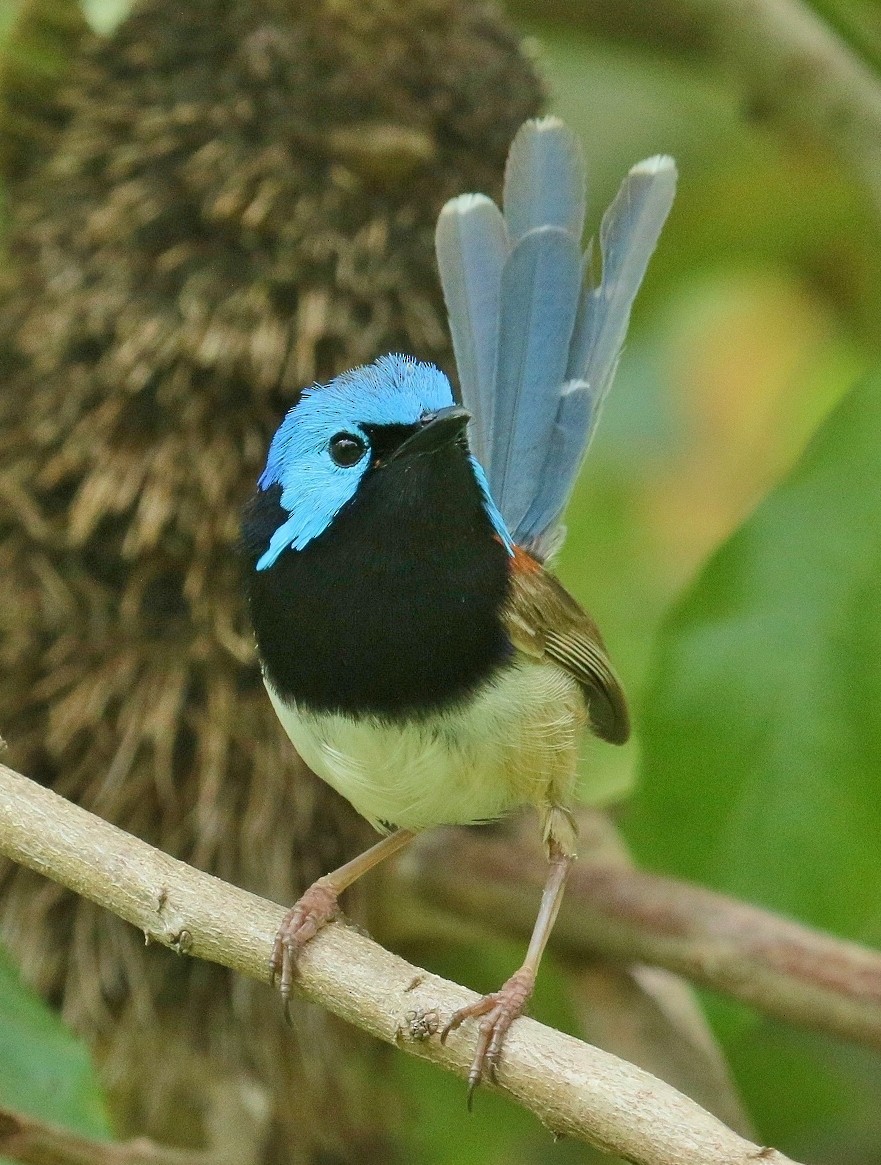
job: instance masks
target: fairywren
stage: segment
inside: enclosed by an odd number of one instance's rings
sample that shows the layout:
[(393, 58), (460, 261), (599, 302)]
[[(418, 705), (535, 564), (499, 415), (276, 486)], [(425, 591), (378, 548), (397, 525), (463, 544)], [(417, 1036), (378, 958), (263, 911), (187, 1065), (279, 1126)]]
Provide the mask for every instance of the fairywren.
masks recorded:
[(538, 807), (549, 859), (549, 874), (525, 962), (502, 988), (450, 1017), (441, 1038), (468, 1018), (481, 1017), (468, 1097), (485, 1073), (495, 1074), (506, 1033), (529, 999), (575, 853), (576, 835), (571, 812), (580, 739), (585, 728), (611, 743), (624, 743), (630, 731), (625, 698), (596, 625), (544, 565), (563, 538), (559, 522), (616, 367), (634, 298), (674, 197), (676, 173), (672, 159), (656, 156), (633, 167), (601, 224), (602, 278), (595, 287), (580, 245), (585, 212), (585, 167), (577, 139), (557, 118), (526, 122), (512, 144), (505, 175), (503, 212), (485, 195), (461, 195), (442, 208), (435, 242), (461, 388), (461, 404), (439, 369), (395, 354), (304, 391), (278, 428), (244, 522), (250, 608), (266, 689), (283, 726), (303, 760), (385, 835), (373, 848), (315, 883), (288, 913), (276, 938), (271, 969), (285, 999), (290, 996), (299, 950), (337, 911), (339, 893), (430, 825), (491, 821), (522, 803)]

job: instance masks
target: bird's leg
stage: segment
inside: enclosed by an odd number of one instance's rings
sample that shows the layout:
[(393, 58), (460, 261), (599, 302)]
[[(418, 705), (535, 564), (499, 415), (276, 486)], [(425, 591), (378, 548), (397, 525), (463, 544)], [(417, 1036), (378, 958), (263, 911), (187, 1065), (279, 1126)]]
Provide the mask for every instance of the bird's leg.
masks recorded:
[(286, 1009), (291, 995), (296, 971), (297, 958), (301, 949), (324, 925), (335, 917), (339, 911), (338, 898), (342, 892), (374, 867), (406, 846), (416, 836), (409, 830), (399, 829), (339, 868), (315, 881), (286, 914), (276, 935), (270, 962), (271, 983), (279, 987)]
[[(554, 808), (548, 815), (545, 831), (550, 866), (533, 932), (523, 964), (500, 989), (455, 1012), (441, 1033), (441, 1042), (467, 1018), (480, 1018), (477, 1044), (468, 1079), (468, 1106), (470, 1110), (474, 1092), (485, 1075), (495, 1080), (500, 1055), (508, 1029), (522, 1013), (533, 992), (540, 962), (560, 907), (569, 871), (574, 860), (574, 827), (569, 814)], [(563, 828), (554, 829), (557, 813)]]

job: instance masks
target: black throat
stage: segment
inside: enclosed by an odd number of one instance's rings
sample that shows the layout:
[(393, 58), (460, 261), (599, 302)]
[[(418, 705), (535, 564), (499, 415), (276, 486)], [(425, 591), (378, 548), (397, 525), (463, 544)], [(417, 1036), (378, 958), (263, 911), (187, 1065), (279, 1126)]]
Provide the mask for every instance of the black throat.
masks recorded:
[(279, 504), (281, 489), (277, 485), (256, 494), (245, 511), (244, 540), (249, 561), (248, 586), (251, 615), (265, 674), (281, 696), (311, 710), (405, 719), (449, 705), (472, 690), (512, 654), (500, 620), (507, 591), (508, 556), (490, 522), (470, 463), (461, 445), (452, 444), (429, 454), (394, 459), (366, 474), (354, 498), (337, 515), (326, 530), (300, 551), (285, 550), (270, 568), (257, 572), (255, 563), (288, 513)]

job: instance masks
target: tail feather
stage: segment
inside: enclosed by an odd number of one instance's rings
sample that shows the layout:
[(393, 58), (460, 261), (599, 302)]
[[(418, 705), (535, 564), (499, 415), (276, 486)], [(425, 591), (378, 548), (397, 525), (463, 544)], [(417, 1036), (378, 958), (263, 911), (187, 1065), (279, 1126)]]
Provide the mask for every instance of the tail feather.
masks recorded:
[(579, 243), (583, 232), (586, 209), (585, 165), (580, 141), (557, 117), (547, 117), (526, 123), (517, 134), (510, 148), (505, 171), (503, 198), (504, 214), (512, 244), (531, 230), (543, 226), (557, 226), (566, 231)]
[(569, 348), (566, 372), (566, 381), (577, 380), (587, 361), (587, 356), (590, 350), (591, 304), (595, 289), (593, 277), (593, 238), (588, 243), (583, 259), (583, 273), (577, 313)]
[(559, 522), (615, 372), (634, 299), (673, 199), (677, 174), (672, 159), (658, 156), (639, 163), (630, 171), (601, 223), (602, 278), (595, 288), (590, 281), (590, 250), (582, 260), (580, 242), (585, 210), (585, 170), (578, 139), (555, 117), (524, 123), (512, 144), (505, 176), (504, 217), (485, 196), (463, 196), (448, 203), (441, 213), (437, 234), (438, 263), (448, 309), (464, 404), (472, 411), (471, 443), (486, 472), (490, 488), (515, 541), (544, 558), (560, 539)]
[(472, 414), (471, 441), (474, 455), (485, 465), (489, 456), (488, 440), (492, 431), (495, 371), (498, 340), (502, 270), (509, 252), (508, 238), (504, 218), (495, 203), (484, 195), (466, 194), (453, 199), (444, 206), (438, 220), (435, 238), (437, 259), (447, 308), (462, 396)]
[(602, 258), (602, 280), (583, 302), (583, 321), (579, 319), (577, 329), (579, 344), (571, 353), (569, 374), (585, 379), (591, 386), (597, 402), (596, 414), (611, 384), (626, 334), (632, 306), (674, 198), (676, 185), (676, 169), (672, 157), (657, 156), (639, 163), (631, 169), (603, 218), (600, 229), (600, 246)]
[(542, 475), (541, 488), (531, 504), (518, 530), (517, 541), (543, 560), (549, 557), (559, 548), (565, 532), (558, 521), (568, 501), (573, 482), (584, 455), (585, 433), (590, 433), (595, 422), (595, 399), (588, 382), (569, 380), (560, 398), (551, 436), (547, 449), (546, 468)]
[(531, 504), (544, 464), (556, 413), (578, 301), (581, 276), (581, 256), (574, 238), (559, 227), (545, 226), (527, 232), (514, 247), (503, 270), (492, 435), (490, 454), (491, 490), (512, 532), (517, 529)]

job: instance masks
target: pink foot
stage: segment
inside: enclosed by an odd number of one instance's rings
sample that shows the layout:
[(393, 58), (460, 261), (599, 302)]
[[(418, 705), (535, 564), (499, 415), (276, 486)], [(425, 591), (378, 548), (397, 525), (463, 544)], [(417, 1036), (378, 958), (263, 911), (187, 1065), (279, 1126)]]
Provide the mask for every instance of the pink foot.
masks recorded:
[(468, 1108), (471, 1109), (474, 1091), (485, 1076), (495, 1082), (500, 1055), (506, 1035), (514, 1020), (521, 1016), (526, 1004), (534, 991), (535, 973), (522, 967), (496, 992), (487, 995), (478, 1001), (455, 1012), (441, 1033), (441, 1043), (445, 1042), (449, 1033), (459, 1027), (466, 1019), (482, 1017), (478, 1029), (478, 1040), (468, 1079)]
[(301, 950), (327, 922), (331, 921), (339, 912), (337, 892), (319, 881), (310, 886), (285, 916), (276, 935), (269, 965), (272, 986), (278, 986), (287, 1012), (297, 968), (297, 960)]

